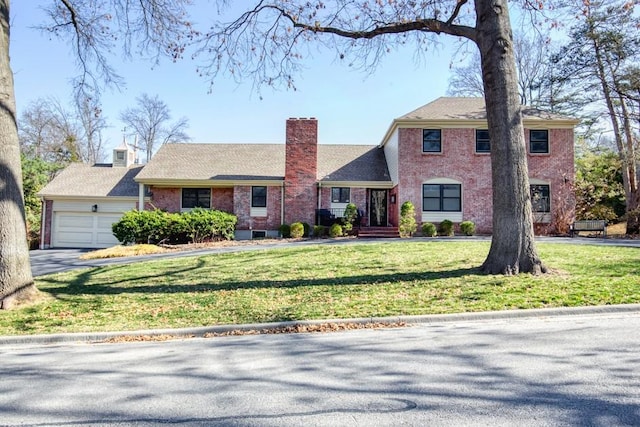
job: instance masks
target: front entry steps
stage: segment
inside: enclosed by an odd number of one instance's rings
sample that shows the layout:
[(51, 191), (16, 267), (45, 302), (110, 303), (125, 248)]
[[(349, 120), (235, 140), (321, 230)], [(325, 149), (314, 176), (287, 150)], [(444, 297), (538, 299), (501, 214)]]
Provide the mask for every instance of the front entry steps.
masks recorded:
[(400, 237), (398, 227), (360, 227), (358, 231), (358, 238), (396, 238)]

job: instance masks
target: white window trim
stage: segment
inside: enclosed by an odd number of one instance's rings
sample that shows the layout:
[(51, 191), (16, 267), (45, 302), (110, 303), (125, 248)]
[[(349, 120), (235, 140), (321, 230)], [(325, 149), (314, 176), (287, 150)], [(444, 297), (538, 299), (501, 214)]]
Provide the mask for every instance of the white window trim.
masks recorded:
[[(433, 178), (423, 181), (420, 187), (422, 191), (422, 184), (455, 184), (460, 185), (460, 211), (449, 211), (445, 212), (441, 211), (421, 211), (422, 222), (428, 222), (439, 223), (446, 219), (447, 219), (453, 222), (463, 222), (464, 200), (464, 186), (462, 182), (455, 179), (442, 177), (440, 178)], [(422, 196), (420, 200), (421, 209), (423, 209), (422, 202)]]
[(533, 219), (534, 223), (550, 223), (552, 218), (553, 207), (552, 186), (549, 181), (542, 180), (534, 178), (529, 178), (529, 185), (545, 185), (549, 186), (549, 212), (536, 212), (532, 210)]

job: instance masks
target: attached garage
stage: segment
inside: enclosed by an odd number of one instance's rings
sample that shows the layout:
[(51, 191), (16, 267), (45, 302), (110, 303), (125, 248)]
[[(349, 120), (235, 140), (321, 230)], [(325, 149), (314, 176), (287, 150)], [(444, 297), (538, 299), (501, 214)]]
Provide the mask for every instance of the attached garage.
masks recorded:
[(136, 203), (132, 201), (118, 201), (120, 202), (94, 200), (94, 201), (73, 202), (53, 201), (53, 216), (50, 248), (105, 248), (119, 244), (112, 232), (112, 224), (118, 221), (124, 212), (136, 208)]
[(150, 199), (139, 193), (144, 192), (144, 187), (133, 180), (144, 166), (129, 163), (133, 158), (133, 153), (124, 145), (114, 150), (114, 163), (89, 165), (77, 163), (71, 164), (66, 168), (39, 192), (43, 205), (40, 248), (104, 248), (117, 245), (119, 241), (112, 235), (112, 224), (118, 221), (125, 212), (138, 208), (139, 203), (144, 203)]

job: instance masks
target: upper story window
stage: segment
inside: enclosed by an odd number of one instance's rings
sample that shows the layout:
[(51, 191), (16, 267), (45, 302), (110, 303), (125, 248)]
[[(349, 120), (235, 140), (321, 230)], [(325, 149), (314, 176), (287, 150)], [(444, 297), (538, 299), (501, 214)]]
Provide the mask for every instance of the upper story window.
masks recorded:
[(550, 213), (550, 186), (547, 184), (536, 184), (534, 185), (530, 185), (530, 189), (532, 208), (533, 213)]
[(195, 208), (199, 207), (204, 208), (211, 208), (211, 188), (182, 188), (182, 208), (187, 209)]
[(530, 152), (535, 154), (544, 153), (544, 154), (549, 153), (549, 134), (548, 130), (530, 130)]
[(482, 130), (478, 129), (476, 132), (476, 153), (490, 153), (490, 145), (489, 130)]
[(426, 153), (442, 153), (441, 130), (439, 129), (423, 129), (423, 146), (422, 150)]
[(122, 161), (125, 160), (125, 152), (123, 151), (116, 151), (116, 160)]
[(332, 203), (350, 203), (350, 188), (340, 187), (333, 187), (332, 190), (332, 194), (331, 199)]
[(251, 191), (251, 207), (256, 208), (263, 208), (267, 207), (267, 186), (253, 186)]
[(461, 184), (423, 184), (423, 211), (461, 212)]

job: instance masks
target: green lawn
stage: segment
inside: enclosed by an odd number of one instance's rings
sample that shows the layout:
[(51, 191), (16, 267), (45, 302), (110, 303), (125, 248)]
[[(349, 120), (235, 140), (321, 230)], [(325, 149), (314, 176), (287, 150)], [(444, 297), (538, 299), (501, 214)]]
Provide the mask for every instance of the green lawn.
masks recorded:
[(570, 306), (640, 303), (640, 249), (605, 246), (583, 246), (564, 244), (538, 244), (542, 259), (554, 272), (541, 276), (521, 275), (516, 277), (486, 276), (476, 270), (488, 252), (489, 242), (462, 241), (456, 242), (406, 240), (398, 243), (323, 245), (188, 257), (82, 270), (39, 277), (37, 284), (44, 298), (37, 304), (11, 311), (0, 311), (0, 335), (166, 328), (292, 320), (428, 314)]

